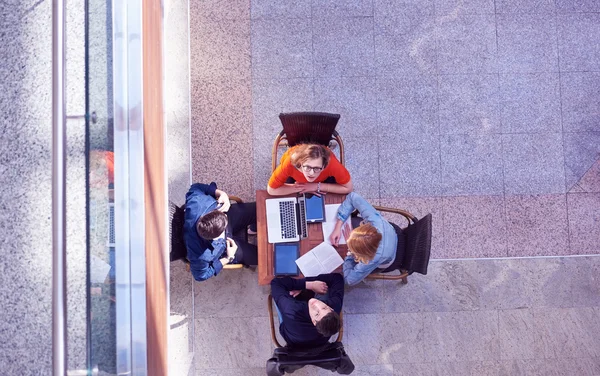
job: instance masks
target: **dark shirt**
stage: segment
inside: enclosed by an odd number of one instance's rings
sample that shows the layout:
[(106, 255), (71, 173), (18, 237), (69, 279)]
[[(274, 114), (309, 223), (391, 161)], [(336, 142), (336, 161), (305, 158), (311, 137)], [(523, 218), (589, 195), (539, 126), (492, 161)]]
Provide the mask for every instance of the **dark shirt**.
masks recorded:
[(226, 250), (226, 243), (225, 239), (213, 239), (208, 240), (199, 236), (196, 229), (196, 223), (201, 216), (217, 208), (216, 193), (217, 185), (213, 182), (209, 185), (198, 183), (193, 184), (186, 195), (186, 201), (184, 229), (184, 238), (187, 249), (187, 257), (190, 262), (190, 268), (195, 280), (202, 281), (218, 274), (222, 269), (222, 264), (219, 260)]
[(324, 337), (318, 332), (309, 315), (308, 303), (305, 301), (300, 301), (289, 295), (289, 291), (296, 290), (304, 290), (306, 287), (306, 281), (324, 281), (328, 286), (328, 291), (327, 298), (322, 301), (333, 309), (336, 313), (340, 313), (342, 308), (344, 291), (344, 280), (342, 276), (337, 274), (323, 274), (316, 277), (312, 277), (303, 279), (296, 279), (289, 277), (274, 278), (271, 283), (271, 293), (274, 300), (282, 315), (282, 321), (279, 328), (280, 333), (285, 340), (288, 346), (306, 347), (319, 346), (326, 344), (329, 340), (329, 337)]

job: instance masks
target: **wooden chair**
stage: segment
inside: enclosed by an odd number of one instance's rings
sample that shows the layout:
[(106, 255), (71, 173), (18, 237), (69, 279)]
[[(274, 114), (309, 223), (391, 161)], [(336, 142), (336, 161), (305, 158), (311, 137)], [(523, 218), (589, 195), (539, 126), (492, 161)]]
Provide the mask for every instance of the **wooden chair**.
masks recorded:
[(344, 146), (341, 137), (335, 128), (340, 118), (339, 114), (324, 113), (318, 112), (297, 112), (293, 113), (281, 113), (279, 117), (283, 127), (275, 139), (272, 150), (272, 173), (275, 169), (278, 161), (278, 147), (291, 147), (297, 144), (302, 143), (322, 144), (333, 150), (336, 144), (339, 147), (340, 163), (345, 166)]
[[(170, 238), (170, 261), (182, 260), (187, 266), (188, 271), (190, 270), (189, 261), (187, 258), (187, 249), (185, 245), (183, 233), (185, 210), (185, 204), (181, 207), (178, 206), (171, 201), (169, 201), (169, 216)], [(243, 268), (243, 264), (228, 264), (223, 266), (223, 269), (239, 269)], [(229, 196), (231, 203), (244, 203), (238, 196)]]
[[(408, 283), (407, 277), (414, 272), (426, 275), (430, 256), (432, 229), (432, 215), (428, 214), (419, 220), (413, 215), (403, 210), (379, 206), (374, 206), (377, 211), (399, 214), (405, 217), (409, 224), (403, 229), (392, 223), (398, 236), (398, 242), (396, 258), (393, 263), (389, 267), (382, 271), (373, 273), (366, 277), (369, 279), (378, 279), (401, 280), (404, 284)], [(388, 274), (388, 273), (398, 270), (400, 274)]]
[(318, 348), (304, 349), (296, 349), (281, 345), (277, 339), (275, 329), (275, 321), (273, 307), (274, 302), (270, 293), (267, 300), (272, 341), (276, 348), (272, 356), (267, 362), (266, 367), (268, 376), (280, 376), (286, 373), (291, 373), (307, 365), (311, 365), (342, 374), (347, 375), (351, 374), (354, 369), (354, 365), (346, 353), (342, 344), (343, 332), (343, 316), (340, 311), (340, 328), (336, 340)]

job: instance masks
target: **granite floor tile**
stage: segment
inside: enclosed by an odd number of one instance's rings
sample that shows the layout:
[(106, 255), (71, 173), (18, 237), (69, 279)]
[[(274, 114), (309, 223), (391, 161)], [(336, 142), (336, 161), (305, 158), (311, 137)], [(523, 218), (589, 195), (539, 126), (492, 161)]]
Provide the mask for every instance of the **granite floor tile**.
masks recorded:
[(535, 343), (536, 358), (558, 359), (565, 358), (587, 358), (600, 356), (600, 313), (598, 308), (540, 309), (533, 310), (534, 317)]
[(373, 16), (374, 7), (373, 0), (320, 0), (312, 3), (312, 12), (313, 16), (322, 15), (344, 17), (369, 17)]
[(497, 360), (499, 355), (498, 311), (463, 311), (461, 312), (434, 312), (422, 314), (424, 326), (424, 341), (423, 348), (428, 357), (442, 361), (490, 361)]
[(600, 12), (600, 5), (597, 1), (593, 0), (556, 0), (556, 5), (558, 12), (562, 13), (569, 12)]
[(507, 244), (509, 257), (530, 256), (541, 256), (566, 255), (570, 254), (568, 239), (568, 228), (562, 219), (567, 217), (566, 196), (562, 195), (511, 195), (505, 197), (505, 205), (507, 216)]
[(52, 375), (52, 346), (45, 347), (39, 346), (29, 346), (24, 348), (14, 347), (8, 347), (0, 348), (0, 365), (2, 365), (2, 372), (7, 375), (47, 376)]
[(591, 193), (600, 193), (600, 158), (592, 165), (589, 170), (586, 171), (584, 175), (577, 184), (584, 192)]
[(312, 20), (312, 40), (314, 73), (315, 77), (375, 76), (374, 54), (373, 17), (344, 17), (315, 15)]
[(252, 25), (252, 74), (254, 79), (261, 78), (296, 78), (313, 76), (312, 37), (313, 32), (310, 19), (295, 19), (275, 19), (253, 20)]
[(250, 0), (207, 0), (205, 1), (193, 1), (189, 3), (189, 12), (191, 20), (200, 19), (214, 20), (231, 19), (248, 19), (250, 16)]
[(380, 174), (380, 186), (381, 198), (389, 198), (401, 196), (439, 196), (441, 181), (441, 169), (439, 155), (439, 141), (438, 136), (421, 135), (423, 136), (396, 138), (398, 137), (380, 136), (380, 154), (379, 158)]
[(393, 77), (408, 74), (436, 73), (436, 62), (435, 51), (436, 45), (434, 16), (422, 13), (407, 12), (394, 17), (375, 17), (375, 58), (378, 77)]
[(480, 195), (503, 194), (501, 135), (497, 134), (475, 136), (465, 135), (455, 135), (441, 136), (442, 174), (442, 195)]
[(515, 13), (530, 13), (553, 14), (555, 11), (555, 2), (552, 0), (495, 0), (496, 12), (500, 14)]
[(434, 13), (434, 0), (374, 0), (374, 15), (377, 17), (401, 15), (406, 12), (417, 12), (430, 15)]
[(453, 375), (486, 376), (497, 376), (501, 375), (497, 372), (498, 363), (494, 361), (468, 362), (447, 362), (414, 363), (408, 364), (403, 364), (402, 368), (396, 367), (394, 375), (397, 376), (429, 376), (434, 375), (438, 376)]
[(600, 271), (600, 256), (585, 256), (583, 257), (567, 257), (535, 260), (531, 261), (531, 269), (534, 273), (534, 289), (537, 291), (535, 307), (562, 308), (600, 307), (600, 286), (597, 282), (597, 276)]
[(556, 27), (554, 17), (546, 14), (498, 14), (497, 19), (498, 49), (498, 61), (500, 73), (513, 73), (556, 72), (558, 68), (558, 52), (556, 38)]
[(504, 158), (504, 187), (507, 194), (556, 194), (565, 192), (565, 180), (562, 135), (558, 133), (549, 133), (547, 134), (505, 134), (502, 138)]
[(441, 75), (438, 77), (439, 89), (438, 95), (440, 130), (441, 134), (464, 134), (499, 133), (501, 129), (498, 95), (499, 88), (498, 75)]
[(385, 324), (383, 315), (373, 314), (344, 314), (344, 337), (343, 342), (347, 352), (355, 365), (364, 364), (378, 364), (383, 349), (383, 345), (380, 337), (381, 329)]
[(546, 376), (550, 375), (557, 376), (570, 376), (574, 375), (589, 376), (596, 376), (600, 371), (600, 360), (597, 358), (565, 358), (561, 359), (536, 359), (500, 361), (497, 365), (498, 375), (542, 376)]
[(200, 77), (209, 79), (222, 78), (238, 78), (245, 79), (250, 78), (250, 19), (223, 20), (203, 19), (191, 18), (190, 33), (190, 61), (194, 62), (190, 65), (191, 77), (196, 78)]
[(384, 312), (383, 307), (384, 302), (383, 289), (383, 280), (362, 280), (364, 281), (354, 286), (347, 286), (345, 289), (343, 310), (345, 314), (380, 314)]
[(572, 254), (596, 254), (600, 253), (600, 242), (597, 241), (600, 237), (600, 207), (600, 193), (574, 193), (567, 195), (567, 204), (570, 248)]
[[(600, 39), (600, 14), (596, 13), (573, 13), (569, 14), (562, 14), (557, 17), (559, 38), (558, 42), (560, 59), (560, 69), (562, 72), (583, 71), (596, 71), (600, 70), (600, 44), (596, 42)], [(596, 8), (600, 7), (597, 3)]]
[[(351, 375), (356, 376), (393, 376), (393, 364), (359, 365), (355, 364), (355, 368)], [(293, 376), (332, 376), (332, 371), (309, 365), (304, 367), (300, 370), (294, 371)], [(353, 359), (352, 354), (348, 354), (351, 360)], [(264, 369), (263, 372), (264, 375)]]
[(245, 321), (249, 318), (254, 317), (268, 317), (267, 305), (266, 303), (270, 288), (269, 286), (259, 286), (257, 282), (258, 277), (257, 272), (244, 268), (245, 269), (228, 270), (224, 270), (216, 276), (201, 282), (196, 282), (194, 287), (195, 297), (195, 318), (227, 318), (236, 321)]
[(445, 254), (439, 257), (452, 258), (477, 257), (505, 257), (507, 254), (505, 234), (506, 228), (504, 206), (504, 200), (502, 196), (468, 196), (466, 197), (445, 197), (443, 203), (443, 215)]
[(437, 64), (438, 72), (445, 74), (468, 73), (498, 73), (495, 15), (470, 15), (458, 16), (450, 15), (438, 18)]
[(536, 357), (534, 344), (535, 340), (534, 323), (534, 318), (532, 310), (528, 309), (519, 309), (515, 310), (500, 310), (499, 313), (500, 359), (532, 359)]
[(557, 73), (539, 73), (537, 74), (500, 74), (500, 82), (499, 101), (503, 133), (522, 133), (561, 132), (560, 91), (559, 77)]
[(245, 319), (227, 320), (220, 318), (196, 318), (195, 325), (196, 346), (195, 357), (195, 369), (200, 370), (212, 369), (253, 368), (264, 367), (266, 360), (272, 356), (272, 349), (268, 317), (250, 317)]
[(495, 14), (494, 4), (494, 0), (435, 0), (435, 11), (436, 15), (449, 17), (457, 15)]
[[(594, 192), (594, 190), (584, 190), (579, 184), (593, 188), (594, 186), (594, 181), (587, 181), (592, 178), (595, 171), (594, 167), (597, 163), (600, 152), (600, 132), (568, 132), (563, 135), (564, 141), (565, 163), (565, 170), (566, 188), (568, 192), (574, 192), (573, 188), (578, 187), (581, 192)], [(587, 177), (588, 173), (592, 175)]]
[[(442, 216), (443, 202), (441, 197), (403, 197), (401, 198), (388, 198), (381, 200), (381, 206), (400, 209), (407, 211), (419, 219), (430, 213), (432, 214), (432, 234), (431, 259), (439, 258), (438, 255), (443, 254), (444, 249)], [(382, 212), (382, 215), (389, 221), (396, 224), (404, 229), (408, 224), (407, 220), (402, 215)]]
[(575, 73), (561, 73), (561, 94), (563, 129), (564, 132), (598, 131), (598, 125), (600, 121), (600, 114), (597, 110), (600, 105), (600, 72), (579, 72)]
[(439, 134), (438, 124), (437, 80), (433, 75), (410, 75), (393, 78), (379, 78), (377, 85), (377, 115), (380, 134), (385, 134), (385, 137), (392, 136), (398, 136), (435, 135)]
[(190, 271), (187, 270), (187, 266), (181, 261), (170, 262), (170, 307), (171, 315), (175, 315), (187, 317), (192, 317), (193, 308), (192, 303), (192, 289), (193, 277)]
[(311, 3), (306, 1), (298, 0), (292, 0), (284, 2), (276, 0), (253, 0), (251, 3), (251, 15), (252, 19), (262, 19), (285, 18), (311, 18)]
[(380, 190), (380, 173), (378, 153), (378, 141), (376, 137), (369, 138), (367, 137), (359, 138), (343, 138), (346, 162), (346, 167), (350, 173), (354, 187), (354, 191), (365, 197), (374, 198), (379, 198)]
[(377, 125), (376, 108), (377, 102), (377, 89), (375, 80), (368, 77), (323, 77), (315, 79), (314, 83), (315, 111), (327, 112), (340, 114), (341, 116), (336, 128), (344, 140), (356, 137), (373, 137), (376, 133), (378, 128)]

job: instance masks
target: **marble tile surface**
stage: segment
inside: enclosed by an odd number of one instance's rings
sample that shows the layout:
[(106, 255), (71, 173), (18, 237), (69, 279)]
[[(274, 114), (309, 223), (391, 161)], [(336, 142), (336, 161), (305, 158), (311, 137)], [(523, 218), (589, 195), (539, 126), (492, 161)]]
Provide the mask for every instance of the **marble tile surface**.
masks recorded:
[(434, 0), (373, 0), (375, 11), (375, 17), (389, 16), (393, 16), (407, 12), (417, 12), (425, 14), (434, 14)]
[(379, 158), (380, 172), (380, 198), (389, 198), (403, 196), (435, 196), (440, 194), (441, 186), (441, 169), (439, 155), (439, 141), (438, 136), (423, 135), (412, 137), (392, 137), (381, 135), (379, 144), (380, 148)]
[(373, 198), (379, 198), (380, 186), (380, 171), (378, 154), (372, 151), (379, 149), (377, 138), (363, 137), (358, 138), (343, 138), (346, 163), (346, 167), (350, 173), (355, 191), (364, 197)]
[(600, 11), (600, 4), (593, 0), (578, 0), (574, 1), (568, 0), (556, 0), (556, 5), (558, 13), (575, 12), (596, 12)]
[(197, 19), (192, 12), (190, 16), (190, 59), (194, 62), (190, 67), (193, 78), (204, 78), (213, 79), (217, 78), (242, 79), (250, 77), (250, 29), (251, 25), (249, 19), (218, 20), (208, 19)]
[(596, 208), (600, 203), (600, 193), (574, 193), (567, 195), (567, 208), (569, 219), (569, 239), (572, 254), (596, 254), (600, 253), (600, 243), (596, 240), (600, 238), (600, 213)]
[(533, 311), (530, 309), (518, 309), (516, 310), (505, 310), (499, 311), (499, 325), (500, 349), (500, 359), (533, 359), (536, 357), (535, 350), (535, 341), (534, 320)]
[(445, 254), (438, 256), (442, 258), (465, 257), (505, 257), (507, 254), (505, 233), (506, 223), (504, 208), (504, 200), (502, 196), (466, 196), (464, 197), (445, 197), (443, 203), (443, 215)]
[(298, 0), (294, 0), (283, 2), (276, 0), (253, 0), (251, 3), (251, 15), (252, 19), (263, 19), (286, 18), (311, 18), (311, 3), (306, 1)]
[(517, 257), (535, 255), (567, 255), (571, 253), (568, 241), (568, 228), (562, 219), (567, 217), (566, 195), (511, 195), (505, 197), (505, 205), (507, 216), (507, 239), (508, 255)]
[[(558, 41), (560, 60), (560, 70), (564, 72), (587, 71), (598, 71), (600, 68), (600, 47), (597, 42), (600, 37), (600, 14), (596, 13), (571, 13), (567, 14), (557, 15), (558, 33), (559, 38)], [(595, 12), (599, 12), (597, 3)]]
[(552, 0), (495, 0), (496, 9), (496, 13), (502, 13), (500, 14), (511, 13), (525, 13), (548, 14), (553, 14), (555, 10), (555, 2)]
[(252, 22), (252, 72), (253, 78), (290, 78), (313, 77), (313, 59), (312, 40), (313, 32), (310, 19), (299, 18), (289, 19), (279, 19), (272, 19), (256, 20)]
[(341, 17), (368, 17), (373, 16), (373, 0), (321, 0), (316, 2), (312, 2), (312, 16), (321, 14), (330, 16), (329, 15)]
[(523, 133), (562, 132), (559, 75), (555, 73), (539, 73), (535, 74), (500, 74), (499, 102), (503, 133)]
[(505, 134), (502, 139), (504, 156), (504, 186), (506, 194), (556, 194), (565, 192), (565, 179), (562, 135), (558, 133), (549, 133), (547, 134)]
[(516, 15), (500, 14), (497, 18), (498, 48), (498, 60), (500, 73), (511, 73), (556, 72), (558, 68), (558, 51), (556, 39), (556, 26), (554, 18), (544, 14), (520, 14)]
[[(567, 191), (572, 192), (575, 187), (579, 187), (583, 191), (594, 192), (594, 190), (585, 190), (579, 184), (586, 186), (590, 184), (594, 187), (595, 180), (588, 182), (587, 179), (593, 179), (595, 168), (594, 166), (597, 162), (600, 151), (600, 132), (569, 132), (563, 134), (565, 159), (565, 169), (566, 187)], [(592, 175), (587, 177), (588, 173)]]
[(600, 119), (597, 109), (600, 104), (600, 72), (578, 72), (574, 73), (561, 73), (561, 88), (563, 128), (565, 132), (599, 131), (597, 125)]
[(451, 13), (446, 16), (437, 18), (437, 65), (439, 73), (445, 74), (474, 73), (498, 73), (498, 65), (495, 19), (494, 15), (455, 15)]
[(374, 56), (373, 17), (343, 17), (315, 14), (312, 19), (312, 42), (314, 77), (375, 76)]
[(447, 195), (487, 195), (502, 194), (504, 189), (502, 175), (502, 150), (501, 135), (495, 134), (474, 136), (457, 134), (441, 136), (441, 140), (442, 194)]
[(499, 88), (498, 75), (438, 75), (439, 92), (438, 97), (439, 105), (440, 133), (445, 134), (468, 134), (499, 133), (501, 126), (498, 93)]
[(189, 1), (189, 13), (192, 18), (211, 20), (242, 19), (248, 19), (250, 16), (250, 0), (207, 0), (203, 1)]
[(436, 73), (436, 45), (435, 22), (434, 16), (422, 11), (413, 12), (406, 11), (393, 17), (387, 16), (375, 18), (375, 60), (378, 77), (393, 77), (397, 75), (432, 73)]
[(463, 15), (488, 14), (492, 14), (495, 12), (494, 7), (494, 0), (434, 0), (436, 15), (440, 16)]

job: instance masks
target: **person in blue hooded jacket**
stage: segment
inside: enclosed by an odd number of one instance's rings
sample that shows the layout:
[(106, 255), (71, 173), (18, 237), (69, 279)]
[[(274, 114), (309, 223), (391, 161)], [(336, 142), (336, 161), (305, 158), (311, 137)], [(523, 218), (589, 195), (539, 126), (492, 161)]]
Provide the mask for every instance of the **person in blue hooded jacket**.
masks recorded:
[(184, 231), (184, 239), (187, 249), (187, 257), (190, 263), (190, 269), (196, 281), (203, 281), (218, 274), (222, 270), (224, 265), (232, 263), (239, 263), (249, 266), (257, 265), (257, 247), (247, 242), (246, 236), (247, 226), (256, 225), (256, 202), (231, 205), (227, 193), (218, 189), (215, 182), (208, 184), (196, 183), (191, 186), (186, 196)]

